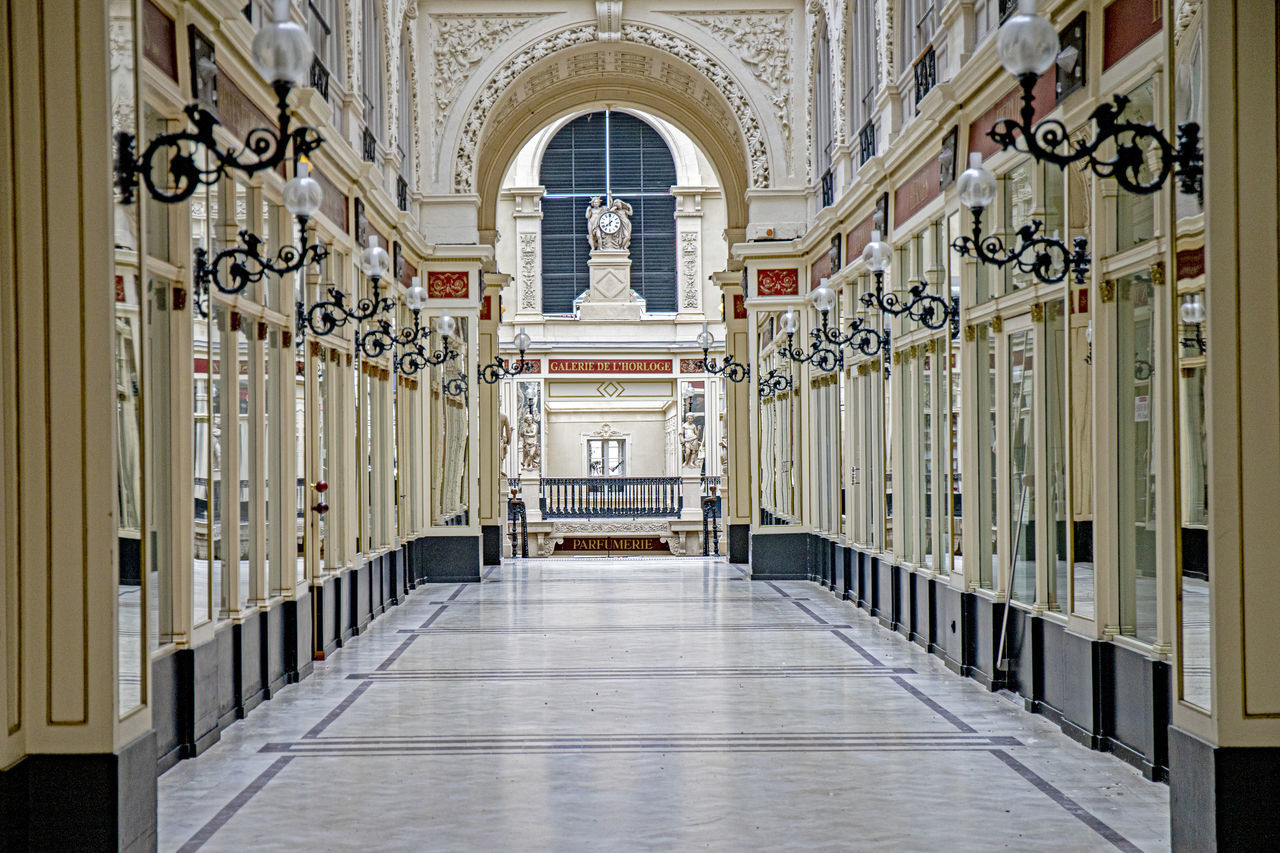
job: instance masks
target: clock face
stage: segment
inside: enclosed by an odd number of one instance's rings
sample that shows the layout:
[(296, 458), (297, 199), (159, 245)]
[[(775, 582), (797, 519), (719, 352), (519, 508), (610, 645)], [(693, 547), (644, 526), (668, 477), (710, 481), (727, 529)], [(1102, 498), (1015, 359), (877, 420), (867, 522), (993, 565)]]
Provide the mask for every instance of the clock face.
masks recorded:
[(616, 233), (621, 227), (621, 219), (617, 213), (611, 212), (607, 212), (600, 217), (599, 226), (602, 232), (610, 235)]

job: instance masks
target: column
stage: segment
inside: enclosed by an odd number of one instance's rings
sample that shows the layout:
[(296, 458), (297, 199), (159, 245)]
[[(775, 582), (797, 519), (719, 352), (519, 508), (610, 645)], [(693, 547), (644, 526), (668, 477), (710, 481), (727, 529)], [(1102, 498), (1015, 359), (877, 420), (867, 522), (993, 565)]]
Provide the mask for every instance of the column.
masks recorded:
[(1226, 0), (1205, 17), (1205, 226), (1207, 378), (1206, 401), (1209, 465), (1209, 623), (1210, 709), (1202, 710), (1181, 698), (1175, 678), (1172, 725), (1169, 730), (1172, 839), (1175, 850), (1267, 849), (1280, 843), (1273, 805), (1280, 796), (1280, 682), (1275, 666), (1280, 647), (1275, 615), (1280, 604), (1280, 576), (1275, 569), (1280, 537), (1273, 510), (1280, 497), (1280, 357), (1274, 342), (1280, 318), (1280, 277), (1276, 266), (1280, 162), (1276, 142), (1280, 124), (1276, 103), (1278, 11), (1271, 0)]
[[(501, 561), (503, 525), (505, 518), (505, 480), (500, 473), (502, 461), (499, 450), (500, 402), (501, 382), (490, 384), (479, 381), (476, 388), (479, 411), (480, 516), (482, 543), (482, 560), (484, 565), (497, 565)], [(499, 331), (502, 290), (511, 283), (511, 276), (499, 273), (484, 273), (482, 277), (484, 285), (479, 316), (478, 360), (481, 366), (495, 362), (499, 355)], [(518, 356), (508, 358), (508, 364), (513, 366)]]
[(727, 271), (714, 273), (712, 278), (722, 292), (724, 301), (725, 353), (734, 355), (736, 361), (750, 364), (750, 375), (741, 383), (725, 382), (725, 435), (727, 443), (726, 478), (724, 485), (724, 523), (727, 528), (729, 561), (735, 563), (748, 563), (749, 557), (753, 478), (750, 469), (750, 447), (752, 439), (750, 400), (758, 385), (760, 371), (750, 356), (750, 334), (740, 271)]

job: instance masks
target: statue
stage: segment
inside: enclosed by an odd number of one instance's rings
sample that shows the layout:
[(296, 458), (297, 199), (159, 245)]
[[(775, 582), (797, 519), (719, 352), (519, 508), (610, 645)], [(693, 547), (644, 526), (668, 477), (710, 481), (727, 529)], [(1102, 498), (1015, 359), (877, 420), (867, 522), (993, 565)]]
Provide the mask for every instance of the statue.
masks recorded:
[(698, 458), (702, 443), (702, 428), (696, 421), (696, 415), (690, 412), (686, 414), (685, 421), (681, 428), (681, 435), (680, 440), (682, 456), (682, 466), (689, 468), (697, 467)]
[(620, 199), (612, 199), (606, 208), (599, 196), (594, 196), (590, 200), (585, 216), (587, 223), (589, 242), (592, 250), (620, 250), (629, 249), (632, 227), (629, 217), (633, 214), (633, 206)]
[(499, 473), (505, 475), (505, 466), (507, 459), (510, 442), (513, 433), (513, 429), (507, 414), (500, 414), (499, 435)]
[(541, 456), (538, 426), (531, 414), (525, 414), (522, 419), (522, 424), (519, 432), (521, 443), (521, 469), (526, 470), (540, 470)]

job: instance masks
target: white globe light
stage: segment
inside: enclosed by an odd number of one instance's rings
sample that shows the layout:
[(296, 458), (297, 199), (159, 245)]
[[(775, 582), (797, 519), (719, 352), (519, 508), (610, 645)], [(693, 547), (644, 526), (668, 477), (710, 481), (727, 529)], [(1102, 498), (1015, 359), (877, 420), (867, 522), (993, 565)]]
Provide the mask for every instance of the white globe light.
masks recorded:
[(515, 346), (519, 352), (523, 354), (528, 349), (531, 344), (531, 339), (523, 327), (519, 329), (514, 339)]
[(797, 313), (794, 308), (790, 308), (780, 316), (779, 322), (781, 330), (786, 334), (791, 335), (795, 334), (799, 326), (799, 318)]
[(1016, 76), (1027, 74), (1040, 75), (1053, 66), (1060, 50), (1058, 32), (1049, 21), (1035, 12), (1035, 0), (1020, 0), (1019, 13), (1013, 16), (1000, 27), (997, 38), (997, 51), (1001, 63), (1008, 72)]
[(310, 38), (304, 28), (289, 18), (289, 0), (275, 0), (272, 11), (273, 20), (263, 24), (254, 38), (252, 46), (252, 55), (255, 68), (270, 82), (285, 82), (295, 85), (303, 85), (307, 80), (313, 56), (313, 49)]
[(714, 345), (714, 338), (709, 331), (706, 323), (703, 323), (699, 334), (696, 339), (698, 346), (704, 350), (708, 350)]
[(815, 309), (824, 314), (832, 310), (836, 302), (836, 294), (826, 283), (826, 279), (823, 279), (819, 287), (814, 289), (810, 295), (810, 299)]
[(362, 252), (360, 258), (360, 266), (365, 275), (372, 279), (379, 279), (385, 276), (390, 270), (390, 259), (386, 251), (378, 245), (376, 236), (368, 236), (368, 246)]
[(1205, 309), (1198, 295), (1193, 297), (1188, 301), (1183, 303), (1180, 308), (1180, 318), (1184, 324), (1193, 325), (1198, 325), (1204, 322), (1205, 316)]
[(454, 335), (457, 327), (456, 320), (450, 315), (445, 314), (438, 317), (435, 322), (435, 328), (437, 333), (446, 338)]
[(881, 241), (881, 232), (877, 230), (872, 232), (872, 240), (864, 247), (862, 258), (872, 272), (883, 272), (890, 267), (892, 259), (892, 251), (889, 245)]
[(970, 153), (970, 167), (963, 172), (958, 179), (959, 197), (962, 204), (971, 209), (982, 209), (987, 207), (994, 201), (997, 188), (996, 179), (993, 173), (982, 165), (982, 156), (978, 153)]
[(406, 292), (403, 297), (406, 307), (415, 312), (419, 312), (427, 306), (428, 300), (428, 296), (425, 288), (421, 287), (419, 277), (415, 276), (412, 280), (412, 285)]
[(318, 182), (309, 176), (310, 168), (308, 163), (304, 160), (299, 163), (295, 177), (286, 182), (283, 193), (284, 204), (291, 214), (296, 217), (309, 218), (319, 211), (323, 198), (323, 191)]

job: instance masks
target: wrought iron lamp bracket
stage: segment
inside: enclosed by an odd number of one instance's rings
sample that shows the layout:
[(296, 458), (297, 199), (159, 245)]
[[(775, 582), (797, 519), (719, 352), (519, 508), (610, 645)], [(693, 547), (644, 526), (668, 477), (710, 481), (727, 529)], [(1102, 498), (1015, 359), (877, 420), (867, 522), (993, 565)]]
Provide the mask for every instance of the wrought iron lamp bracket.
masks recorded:
[(722, 364), (718, 365), (709, 358), (709, 349), (703, 349), (703, 354), (702, 366), (705, 372), (714, 375), (721, 375), (735, 383), (739, 383), (747, 379), (750, 375), (750, 365), (736, 361), (732, 354), (727, 353)]
[[(1012, 149), (1029, 155), (1039, 162), (1048, 162), (1064, 167), (1083, 160), (1098, 177), (1114, 178), (1121, 187), (1135, 194), (1150, 194), (1159, 190), (1171, 175), (1177, 178), (1181, 192), (1202, 197), (1203, 161), (1199, 124), (1192, 122), (1179, 124), (1175, 142), (1171, 142), (1153, 125), (1124, 120), (1123, 114), (1129, 103), (1129, 97), (1114, 94), (1111, 103), (1104, 103), (1095, 108), (1089, 118), (1097, 127), (1092, 139), (1072, 141), (1065, 125), (1057, 119), (1045, 119), (1035, 124), (1034, 89), (1039, 75), (1028, 73), (1017, 77), (1023, 93), (1019, 119), (999, 119), (988, 132), (988, 136), (1004, 150)], [(1142, 180), (1141, 171), (1150, 161), (1148, 151), (1152, 143), (1159, 148), (1159, 165), (1151, 179)], [(1098, 153), (1108, 140), (1115, 140), (1115, 154), (1108, 158)]]
[(771, 368), (769, 372), (759, 380), (759, 397), (764, 398), (771, 397), (775, 394), (790, 389), (793, 385), (792, 377), (788, 374), (781, 374), (777, 368)]
[[(232, 295), (241, 293), (250, 285), (264, 280), (267, 275), (283, 276), (300, 271), (312, 264), (319, 264), (329, 255), (328, 249), (321, 244), (308, 244), (305, 219), (299, 217), (301, 236), (300, 246), (285, 245), (280, 248), (274, 257), (263, 253), (264, 239), (246, 230), (239, 231), (240, 245), (221, 250), (210, 260), (206, 249), (198, 248), (194, 251), (195, 305), (201, 316), (208, 316), (207, 296), (214, 287), (221, 293)], [(221, 271), (225, 268), (231, 284), (223, 284)]]
[(352, 307), (348, 307), (346, 293), (335, 287), (326, 288), (330, 299), (317, 302), (307, 309), (302, 303), (298, 303), (299, 335), (309, 330), (320, 337), (329, 335), (349, 322), (360, 323), (394, 310), (396, 301), (390, 297), (382, 297), (379, 279), (371, 279), (373, 286), (373, 297), (360, 297)]
[(478, 379), (487, 384), (493, 384), (503, 378), (508, 378), (518, 376), (533, 370), (533, 364), (525, 361), (525, 351), (521, 350), (514, 366), (500, 356), (497, 356), (494, 362), (478, 367)]
[(1036, 219), (1018, 229), (1013, 246), (1006, 248), (1001, 236), (982, 234), (982, 208), (972, 208), (973, 223), (973, 235), (957, 237), (951, 247), (961, 256), (972, 257), (981, 262), (1000, 267), (1012, 264), (1019, 270), (1046, 284), (1059, 284), (1071, 274), (1076, 285), (1083, 285), (1091, 262), (1087, 247), (1087, 238), (1080, 236), (1073, 238), (1071, 248), (1059, 239), (1042, 235), (1043, 221)]
[[(133, 204), (140, 178), (151, 198), (164, 203), (178, 203), (191, 197), (200, 186), (211, 186), (233, 169), (249, 177), (261, 171), (274, 169), (287, 159), (296, 160), (313, 152), (324, 142), (316, 128), (305, 125), (291, 129), (292, 122), (287, 101), (294, 84), (286, 81), (272, 83), (277, 97), (277, 121), (279, 129), (255, 128), (248, 133), (242, 148), (229, 150), (220, 147), (214, 134), (219, 122), (213, 115), (196, 104), (189, 104), (183, 109), (192, 127), (175, 132), (160, 134), (150, 140), (140, 155), (136, 153), (137, 142), (134, 134), (125, 132), (116, 133), (115, 175), (114, 182), (122, 204)], [(153, 162), (159, 157), (168, 159), (167, 177), (172, 180), (173, 190), (157, 184)], [(212, 163), (206, 166), (198, 165), (197, 156), (200, 150), (206, 151)]]
[(910, 319), (934, 331), (950, 325), (953, 339), (958, 333), (958, 305), (940, 296), (927, 292), (928, 284), (924, 280), (914, 284), (909, 288), (910, 300), (903, 299), (894, 292), (885, 293), (883, 283), (884, 271), (874, 271), (875, 291), (861, 294), (860, 300), (862, 305), (868, 308), (877, 308), (884, 313), (896, 316), (906, 315)]
[[(426, 334), (422, 335), (410, 348), (406, 347), (395, 355), (395, 367), (402, 375), (411, 376), (430, 366), (440, 365), (459, 356), (458, 351), (450, 349), (448, 339), (443, 340), (441, 348), (433, 352), (429, 353), (422, 343), (430, 338), (431, 331), (426, 329)], [(465, 377), (463, 377), (463, 386), (465, 389)]]

